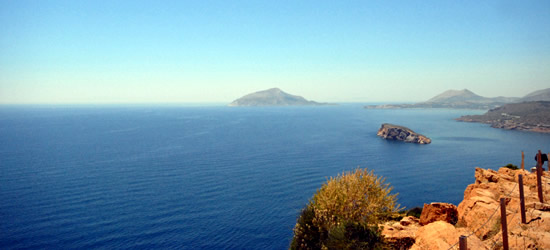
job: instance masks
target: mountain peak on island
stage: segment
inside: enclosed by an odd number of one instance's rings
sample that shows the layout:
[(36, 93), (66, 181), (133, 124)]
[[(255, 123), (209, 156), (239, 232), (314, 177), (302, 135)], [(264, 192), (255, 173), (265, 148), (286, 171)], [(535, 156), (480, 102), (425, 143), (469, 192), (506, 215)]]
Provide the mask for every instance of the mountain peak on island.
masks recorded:
[(459, 102), (467, 101), (471, 101), (473, 100), (478, 101), (484, 98), (480, 96), (467, 89), (462, 89), (464, 90), (448, 90), (428, 100), (427, 102), (441, 103), (442, 102), (446, 103), (450, 102), (454, 102), (461, 101)]
[(318, 103), (314, 101), (309, 101), (304, 98), (300, 96), (289, 94), (285, 92), (278, 88), (271, 88), (266, 90), (255, 92), (244, 96), (230, 103), (229, 106), (304, 106), (323, 105), (327, 105), (324, 103)]

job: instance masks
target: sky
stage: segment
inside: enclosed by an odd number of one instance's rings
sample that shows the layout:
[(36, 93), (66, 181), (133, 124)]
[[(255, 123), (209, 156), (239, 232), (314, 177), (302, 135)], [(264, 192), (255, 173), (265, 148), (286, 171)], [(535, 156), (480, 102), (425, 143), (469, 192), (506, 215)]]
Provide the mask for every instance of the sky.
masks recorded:
[(251, 92), (277, 87), (287, 92), (323, 102), (410, 102), (426, 100), (448, 89), (468, 89), (482, 96), (523, 96), (533, 91), (550, 87), (550, 1), (321, 1), (280, 0), (222, 1), (199, 0), (195, 1), (99, 1), (0, 0), (0, 104), (34, 103), (164, 103), (229, 102)]

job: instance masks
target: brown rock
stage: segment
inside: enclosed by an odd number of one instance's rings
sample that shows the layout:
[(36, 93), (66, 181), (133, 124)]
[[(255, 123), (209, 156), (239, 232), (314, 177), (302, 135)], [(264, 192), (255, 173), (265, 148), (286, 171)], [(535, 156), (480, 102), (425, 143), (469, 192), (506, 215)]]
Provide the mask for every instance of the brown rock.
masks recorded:
[[(453, 204), (435, 203), (425, 205), (420, 220), (413, 217), (407, 217), (398, 222), (390, 222), (384, 225), (384, 229), (382, 233), (391, 244), (392, 248), (401, 249), (447, 249), (456, 244), (461, 235), (468, 235), (468, 249), (498, 249), (502, 247), (502, 238), (500, 220), (500, 197), (505, 198), (509, 243), (510, 249), (550, 249), (550, 174), (546, 171), (543, 177), (544, 203), (539, 203), (536, 187), (536, 175), (523, 170), (513, 170), (502, 168), (497, 171), (476, 168), (475, 175), (476, 179), (475, 183), (468, 186), (464, 193), (464, 199), (455, 210), (458, 214), (458, 222), (456, 227), (445, 221), (439, 221), (452, 218)], [(525, 195), (527, 224), (522, 224), (519, 212), (519, 190), (517, 183), (519, 173), (523, 175)]]
[(420, 225), (426, 225), (433, 222), (438, 221), (444, 221), (454, 225), (458, 220), (458, 215), (457, 208), (455, 205), (447, 203), (432, 203), (430, 204), (424, 204), (424, 206), (420, 218)]
[[(458, 223), (470, 232), (476, 232), (477, 237), (487, 242), (498, 242), (501, 238), (499, 199), (505, 198), (507, 212), (507, 220), (509, 236), (509, 242), (511, 249), (535, 248), (544, 249), (550, 249), (550, 206), (538, 202), (538, 197), (536, 187), (536, 175), (523, 170), (514, 170), (502, 168), (497, 171), (476, 168), (475, 172), (476, 182), (467, 187), (464, 193), (464, 200), (458, 205)], [(525, 195), (527, 224), (521, 224), (521, 217), (519, 213), (519, 189), (517, 185), (519, 173), (523, 175)], [(543, 195), (545, 201), (550, 201), (550, 188), (548, 174), (543, 177), (546, 187)]]
[[(467, 232), (462, 229), (457, 229), (452, 225), (446, 222), (442, 221), (436, 221), (420, 228), (417, 232), (415, 244), (410, 248), (414, 250), (427, 249), (444, 249), (446, 250), (457, 243), (461, 235), (467, 235)], [(477, 238), (474, 234), (467, 239), (468, 249), (489, 249), (479, 238)]]
[(420, 228), (419, 222), (417, 218), (410, 216), (404, 218), (399, 222), (390, 222), (383, 225), (383, 229), (382, 233), (384, 236), (386, 241), (390, 244), (392, 248), (397, 249), (408, 249), (414, 244), (417, 230)]
[(419, 219), (415, 217), (411, 216), (406, 216), (408, 217), (404, 217), (400, 222), (401, 225), (403, 226), (407, 226), (417, 224), (419, 224)]

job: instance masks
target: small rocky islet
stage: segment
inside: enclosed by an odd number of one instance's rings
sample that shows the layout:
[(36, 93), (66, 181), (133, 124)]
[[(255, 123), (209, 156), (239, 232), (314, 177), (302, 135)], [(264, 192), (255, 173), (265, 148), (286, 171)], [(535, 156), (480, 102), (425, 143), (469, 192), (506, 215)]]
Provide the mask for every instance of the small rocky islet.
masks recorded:
[(383, 123), (377, 134), (377, 135), (385, 139), (390, 140), (395, 140), (402, 141), (410, 143), (425, 144), (431, 144), (431, 139), (421, 134), (419, 134), (410, 129), (406, 127), (387, 123)]

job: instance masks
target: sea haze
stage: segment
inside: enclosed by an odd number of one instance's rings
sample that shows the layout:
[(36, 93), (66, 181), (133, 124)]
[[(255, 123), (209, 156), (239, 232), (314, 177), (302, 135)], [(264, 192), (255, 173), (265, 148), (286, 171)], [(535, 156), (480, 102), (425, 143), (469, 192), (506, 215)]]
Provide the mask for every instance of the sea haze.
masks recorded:
[[(520, 165), (522, 149), (526, 152), (527, 167), (534, 165), (533, 157), (537, 149), (550, 149), (550, 135), (495, 129), (483, 124), (457, 122), (452, 119), (467, 114), (482, 114), (482, 111), (437, 109), (391, 110), (363, 109), (361, 105), (350, 104), (337, 106), (272, 108), (105, 106), (90, 107), (62, 106), (0, 106), (0, 200), (0, 248), (85, 248), (226, 248), (283, 249), (288, 247), (299, 211), (328, 177), (359, 167), (372, 169), (392, 184), (402, 205), (410, 208), (428, 202), (442, 201), (457, 204), (461, 201), (465, 187), (474, 181), (475, 166), (495, 169), (509, 163)], [(381, 124), (387, 122), (406, 126), (431, 138), (433, 144), (419, 145), (383, 140), (375, 135)]]

